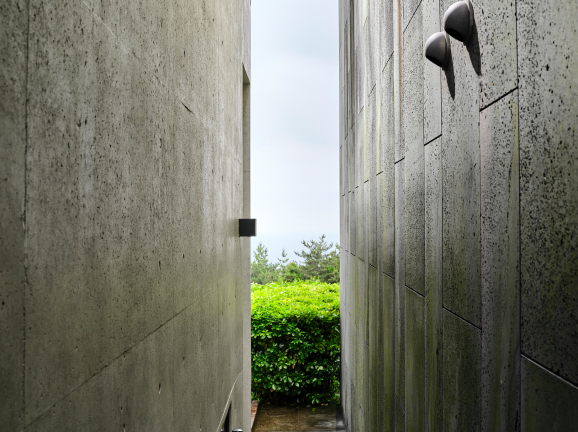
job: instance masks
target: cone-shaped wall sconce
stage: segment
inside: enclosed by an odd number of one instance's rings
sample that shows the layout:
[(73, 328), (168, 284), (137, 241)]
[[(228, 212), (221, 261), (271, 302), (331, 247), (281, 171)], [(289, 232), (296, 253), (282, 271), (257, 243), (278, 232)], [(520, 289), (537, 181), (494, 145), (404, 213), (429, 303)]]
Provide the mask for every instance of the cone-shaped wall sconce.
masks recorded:
[(447, 34), (461, 42), (467, 42), (468, 39), (472, 32), (473, 24), (473, 10), (469, 0), (459, 1), (450, 6), (444, 15), (443, 26)]
[(429, 37), (424, 46), (424, 56), (430, 61), (443, 69), (447, 67), (451, 55), (449, 39), (445, 32), (438, 32)]

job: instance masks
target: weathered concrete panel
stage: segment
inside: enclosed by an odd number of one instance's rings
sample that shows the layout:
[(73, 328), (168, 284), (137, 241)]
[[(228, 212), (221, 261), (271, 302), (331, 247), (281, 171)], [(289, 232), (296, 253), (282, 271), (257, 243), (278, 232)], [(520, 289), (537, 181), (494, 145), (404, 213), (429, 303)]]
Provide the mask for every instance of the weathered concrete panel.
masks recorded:
[[(347, 112), (348, 120), (347, 125), (349, 132), (355, 123), (354, 110), (354, 79), (355, 70), (354, 63), (355, 58), (354, 43), (352, 29), (352, 17), (348, 16), (346, 27), (346, 33), (345, 38), (347, 46), (345, 51), (346, 55), (345, 63), (346, 69), (345, 73), (346, 77), (347, 99)], [(352, 9), (350, 11), (352, 14)]]
[(443, 310), (443, 430), (454, 431), (480, 431), (480, 358), (481, 334), (480, 330), (450, 312)]
[(393, 14), (393, 4), (395, 0), (385, 0), (379, 1), (380, 11), (380, 31), (381, 55), (380, 70), (382, 70), (391, 58), (393, 52), (394, 40), (393, 29), (394, 25)]
[[(243, 79), (250, 81), (250, 41), (242, 38), (249, 33), (248, 0), (230, 7), (216, 1), (203, 8), (183, 1), (164, 5), (149, 1), (125, 5), (96, 1), (69, 4), (40, 1), (3, 4), (1, 17), (11, 23), (1, 28), (10, 34), (0, 44), (3, 60), (1, 149), (2, 249), (2, 291), (2, 343), (2, 405), (0, 424), (11, 429), (26, 427), (39, 430), (122, 430), (119, 411), (122, 405), (132, 430), (173, 428), (172, 417), (182, 406), (201, 406), (199, 388), (175, 409), (173, 394), (173, 318), (189, 308), (206, 312), (203, 323), (214, 345), (204, 362), (214, 380), (202, 382), (215, 390), (204, 415), (207, 429), (216, 428), (243, 361), (243, 264), (236, 220), (243, 215), (244, 130)], [(144, 389), (147, 373), (154, 377), (154, 392)], [(234, 396), (243, 399), (242, 378)], [(234, 400), (235, 407), (242, 407), (244, 401)]]
[(575, 430), (578, 420), (578, 388), (550, 372), (526, 357), (521, 357), (521, 430), (529, 432), (549, 431), (556, 432), (563, 432)]
[(369, 265), (357, 258), (358, 272), (358, 285), (357, 289), (358, 295), (357, 311), (358, 317), (358, 332), (357, 336), (358, 356), (359, 361), (356, 365), (357, 370), (356, 391), (356, 397), (358, 402), (359, 412), (359, 419), (358, 424), (361, 430), (369, 430), (370, 390), (370, 384), (369, 333)]
[(393, 171), (393, 165), (395, 162), (395, 124), (394, 101), (394, 90), (393, 61), (389, 61), (384, 67), (381, 74), (378, 97), (378, 105), (379, 109), (377, 139), (377, 151), (378, 155), (377, 166), (377, 173), (388, 170)]
[(578, 194), (578, 148), (576, 141), (578, 126), (578, 61), (575, 52), (578, 38), (575, 21), (578, 11), (578, 2), (556, 3), (525, 0), (518, 2), (519, 99), (520, 103), (521, 251), (522, 353), (574, 383), (578, 383), (578, 346), (576, 332), (578, 317)]
[(405, 149), (403, 140), (401, 111), (402, 103), (402, 68), (402, 23), (400, 19), (402, 15), (403, 5), (399, 2), (402, 0), (394, 1), (393, 2), (393, 22), (394, 44), (394, 51), (392, 56), (393, 62), (394, 90), (394, 104), (395, 144), (395, 161), (396, 163), (405, 157)]
[(347, 193), (340, 198), (340, 217), (341, 221), (340, 232), (340, 248), (349, 253), (349, 222), (348, 224), (349, 216), (349, 203), (350, 193)]
[(482, 223), (481, 227), (482, 261), (482, 426), (483, 431), (514, 430), (519, 423), (520, 321), (519, 266), (519, 163), (518, 140), (518, 93), (514, 92), (492, 105), (480, 114), (481, 176), (481, 205)]
[(379, 233), (378, 242), (382, 264), (382, 270), (392, 278), (395, 274), (395, 147), (394, 102), (393, 69), (393, 61), (389, 61), (381, 73), (380, 91), (378, 139), (379, 164), (378, 169), (378, 193), (380, 201), (380, 212), (381, 228)]
[(376, 171), (378, 162), (378, 137), (379, 113), (377, 105), (377, 91), (374, 87), (367, 100), (367, 115), (365, 119), (366, 123), (365, 132), (365, 141), (364, 145), (365, 151), (365, 168), (364, 166), (365, 175), (364, 182), (374, 178), (378, 171)]
[[(232, 387), (240, 385), (242, 367), (239, 350), (232, 341), (242, 337), (242, 329), (232, 328), (224, 334), (211, 324), (213, 311), (217, 310), (223, 317), (233, 315), (240, 312), (224, 305), (220, 307), (214, 304), (220, 300), (215, 296), (206, 296), (203, 308), (189, 307), (174, 319), (174, 331), (176, 335), (181, 334), (189, 335), (189, 337), (176, 339), (174, 350), (174, 395), (176, 416), (174, 430), (189, 430), (193, 424), (203, 430), (208, 429), (210, 425), (218, 424), (224, 407), (214, 403), (215, 400), (226, 400)], [(241, 295), (242, 291), (241, 286), (236, 287), (228, 285), (233, 294)], [(208, 382), (214, 383), (209, 389), (203, 385)], [(200, 388), (204, 388), (202, 397), (197, 396)], [(218, 286), (217, 290), (226, 290), (227, 286)], [(194, 407), (186, 401), (196, 400)], [(228, 325), (234, 325), (235, 320), (231, 319)]]
[(498, 0), (476, 0), (474, 4), (475, 36), (478, 40), (480, 56), (479, 60), (480, 90), (480, 108), (487, 106), (500, 97), (518, 86), (517, 65), (518, 58), (517, 53), (516, 2), (505, 2)]
[(396, 219), (395, 234), (396, 253), (395, 258), (395, 315), (396, 319), (395, 348), (395, 393), (398, 401), (405, 410), (405, 308), (405, 249), (406, 245), (405, 236), (405, 174), (404, 170), (406, 161), (402, 160), (395, 165), (395, 215)]
[(442, 184), (441, 161), (441, 137), (425, 146), (425, 367), (426, 383), (425, 404), (426, 410), (425, 431), (442, 431), (442, 409), (443, 405), (442, 394), (443, 385), (442, 376), (443, 345), (442, 328), (442, 245)]
[(404, 33), (404, 43), (402, 67), (402, 77), (403, 95), (402, 112), (403, 140), (405, 144), (405, 183), (406, 209), (405, 213), (406, 241), (406, 285), (420, 293), (424, 294), (424, 158), (423, 135), (423, 59), (422, 36), (422, 18), (421, 5), (415, 12)]
[[(466, 46), (451, 37), (451, 46), (452, 62), (442, 74), (442, 123), (443, 213), (443, 296), (444, 306), (476, 326), (480, 326), (481, 303), (480, 284), (480, 173), (478, 79), (471, 56), (475, 56), (475, 46)], [(440, 4), (440, 13), (443, 14), (454, 0), (442, 0)]]
[(368, 213), (367, 221), (368, 243), (368, 264), (376, 268), (377, 268), (378, 254), (378, 225), (377, 214), (378, 198), (377, 200), (378, 182), (377, 177), (373, 176), (366, 184), (366, 189), (369, 193), (366, 194), (366, 200), (367, 204), (366, 206)]
[(251, 63), (251, 0), (243, 0), (242, 24), (243, 38), (242, 62), (247, 74), (250, 82), (252, 76), (251, 72), (252, 70)]
[[(355, 7), (355, 24), (343, 32), (354, 32), (357, 46), (355, 65), (358, 76), (345, 92), (356, 101), (357, 134), (363, 134), (363, 153), (357, 147), (355, 175), (356, 211), (357, 255), (365, 260), (357, 266), (355, 293), (356, 351), (347, 357), (353, 371), (348, 387), (356, 400), (350, 407), (350, 430), (385, 428), (436, 430), (513, 430), (521, 428), (520, 357), (522, 353), (572, 385), (578, 383), (578, 346), (575, 333), (578, 305), (577, 282), (578, 194), (578, 155), (574, 147), (578, 100), (578, 83), (571, 71), (578, 69), (573, 54), (578, 38), (572, 19), (578, 15), (575, 3), (528, 0), (504, 3), (497, 0), (471, 0), (474, 12), (473, 34), (466, 44), (451, 38), (451, 62), (445, 71), (423, 59), (423, 45), (430, 35), (441, 30), (442, 15), (458, 0), (421, 0), (342, 2), (342, 7)], [(383, 318), (369, 296), (370, 312), (364, 313), (366, 265), (373, 264), (374, 211), (377, 231), (377, 273), (392, 284), (392, 330), (388, 330), (387, 289), (383, 293)], [(423, 388), (415, 384), (413, 333), (420, 324), (423, 329)], [(375, 358), (371, 344), (382, 344), (378, 335), (370, 337), (370, 366), (362, 344), (367, 323), (372, 335), (381, 328), (373, 320), (382, 320), (384, 359)], [(380, 76), (373, 91), (373, 58), (376, 6), (379, 10)], [(412, 297), (423, 295), (423, 322), (410, 318)], [(369, 380), (371, 388), (370, 407), (363, 407), (364, 385)], [(415, 414), (422, 406), (411, 401), (423, 389), (423, 414)], [(394, 384), (391, 409), (388, 403), (388, 381)], [(383, 395), (374, 385), (373, 378), (384, 381)], [(555, 412), (553, 417), (567, 418), (566, 406)], [(376, 406), (382, 398), (387, 410), (382, 414)], [(383, 368), (383, 378), (374, 374), (375, 364)], [(539, 419), (534, 423), (545, 430), (548, 423)], [(541, 407), (530, 409), (548, 419)], [(377, 115), (373, 115), (373, 94), (376, 98)], [(531, 403), (539, 405), (540, 398), (533, 394)], [(389, 350), (387, 332), (393, 331)]]
[(383, 342), (383, 363), (382, 363), (384, 379), (383, 402), (384, 410), (382, 428), (385, 432), (393, 432), (395, 425), (395, 339), (396, 335), (395, 306), (395, 280), (383, 273), (383, 297), (383, 318), (382, 322)]
[(380, 325), (383, 321), (383, 290), (379, 283), (379, 273), (377, 269), (369, 265), (369, 284), (368, 288), (369, 308), (368, 312), (369, 330), (369, 339), (368, 343), (369, 353), (369, 414), (370, 430), (377, 430), (383, 423), (383, 393), (384, 387), (382, 363), (383, 353), (383, 332)]
[(395, 167), (392, 163), (390, 171), (385, 171), (377, 176), (377, 183), (380, 208), (380, 230), (378, 240), (380, 251), (382, 271), (393, 278), (395, 274), (395, 182), (394, 173)]
[[(431, 62), (423, 59), (423, 135), (424, 143), (428, 143), (441, 134), (441, 118), (442, 114), (441, 95), (441, 72), (440, 68)], [(441, 31), (439, 4), (439, 0), (423, 0), (421, 5), (422, 13), (422, 47), (432, 34)]]
[(359, 189), (354, 189), (354, 191), (350, 192), (349, 223), (349, 241), (350, 253), (355, 256), (357, 255), (357, 244), (358, 218), (357, 209), (359, 196), (360, 194)]
[(351, 213), (352, 197), (353, 197), (352, 193), (348, 192), (343, 196), (344, 204), (344, 216), (342, 220), (344, 220), (344, 225), (345, 235), (344, 239), (345, 243), (341, 245), (343, 246), (349, 254), (351, 245), (350, 234), (351, 230), (350, 217)]
[[(356, 307), (357, 268), (357, 258), (354, 256), (350, 256), (350, 265), (349, 288), (350, 292), (349, 296), (349, 314), (348, 312), (349, 326), (348, 335), (350, 355), (350, 359), (356, 359), (358, 354), (357, 349), (357, 330)], [(352, 410), (351, 414), (353, 419), (356, 398), (354, 388), (356, 384), (356, 371), (357, 366), (355, 361), (351, 361), (348, 369), (350, 378), (351, 388), (350, 398)]]
[(25, 202), (26, 103), (27, 95), (26, 85), (28, 26), (28, 1), (7, 1), (0, 4), (0, 218), (0, 400), (0, 423), (7, 432), (19, 430), (23, 427), (23, 390), (24, 372), (23, 368), (25, 331), (24, 320), (25, 309), (24, 305), (25, 277), (25, 225), (26, 221)]
[(420, 432), (425, 430), (425, 329), (424, 325), (425, 303), (424, 298), (411, 289), (406, 288), (406, 346), (405, 355), (406, 379), (405, 383), (406, 389), (405, 409), (406, 413), (406, 430)]
[(356, 188), (357, 204), (357, 227), (356, 238), (357, 242), (356, 249), (356, 256), (360, 259), (365, 262), (367, 261), (367, 211), (365, 197), (369, 192), (368, 187), (368, 183), (363, 183), (360, 187)]
[(358, 270), (357, 274), (358, 280), (358, 295), (357, 304), (358, 332), (360, 357), (362, 360), (358, 373), (359, 385), (357, 390), (362, 404), (369, 409), (368, 400), (365, 399), (366, 392), (369, 395), (369, 383), (367, 380), (369, 372), (368, 344), (369, 340), (369, 322), (368, 317), (369, 308), (368, 289), (369, 277), (368, 266), (366, 262), (362, 261), (358, 259)]
[(352, 357), (351, 348), (351, 306), (350, 302), (351, 288), (350, 278), (351, 270), (351, 254), (343, 249), (343, 238), (341, 244), (341, 252), (340, 257), (341, 261), (340, 270), (340, 324), (341, 346), (341, 356), (340, 360), (341, 372), (341, 385), (340, 389), (341, 405), (343, 409), (344, 421), (348, 424), (351, 417), (350, 400), (350, 388), (351, 378), (349, 362)]
[(355, 67), (356, 67), (354, 79), (355, 99), (355, 104), (354, 106), (357, 117), (356, 123), (358, 120), (359, 115), (365, 107), (365, 100), (366, 94), (365, 90), (366, 86), (366, 77), (365, 70), (366, 64), (365, 53), (366, 55), (365, 46), (366, 41), (364, 37), (365, 33), (360, 26), (356, 36), (356, 42), (357, 44), (355, 54)]
[(356, 168), (356, 161), (355, 163), (356, 156), (355, 147), (356, 143), (355, 138), (355, 127), (352, 127), (347, 137), (348, 145), (348, 191), (350, 192), (354, 191), (355, 187), (356, 176), (355, 172)]
[(402, 0), (402, 10), (403, 8), (402, 16), (403, 24), (402, 31), (406, 32), (405, 31), (410, 24), (411, 21), (414, 17), (418, 8), (422, 2), (421, 0)]
[(369, 1), (368, 16), (365, 23), (364, 36), (366, 46), (365, 67), (365, 95), (369, 95), (374, 89), (379, 76), (380, 57), (379, 20), (378, 1), (372, 0)]
[[(412, 19), (408, 24), (403, 34), (403, 49), (401, 75), (402, 83), (402, 110), (401, 114), (402, 134), (402, 139), (405, 145), (406, 158), (409, 152), (413, 152), (413, 157), (417, 154), (419, 147), (423, 147), (423, 58), (422, 35), (422, 11), (420, 5), (416, 11)], [(407, 169), (412, 162), (408, 161)], [(412, 200), (408, 199), (408, 203)]]
[(365, 132), (365, 111), (362, 106), (361, 112), (357, 116), (355, 127), (355, 172), (356, 176), (355, 181), (355, 187), (358, 188), (363, 185), (366, 175), (365, 170), (366, 162), (365, 145), (366, 139)]
[(399, 400), (396, 399), (395, 405), (395, 431), (398, 432), (403, 432), (405, 431), (406, 423), (406, 418), (404, 408), (401, 404)]
[[(173, 323), (169, 322), (117, 358), (100, 373), (91, 378), (72, 393), (54, 405), (42, 416), (25, 429), (29, 431), (36, 432), (67, 430), (101, 431), (106, 430), (139, 430), (156, 431), (177, 430), (172, 406), (175, 390), (173, 348), (174, 328)], [(206, 427), (212, 427), (219, 422), (214, 416), (206, 417), (197, 414), (196, 420)], [(200, 409), (196, 405), (187, 409)]]
[(346, 176), (342, 173), (347, 172), (347, 168), (343, 168), (347, 166), (347, 139), (340, 140), (341, 144), (339, 148), (339, 161), (340, 189), (339, 193), (340, 197), (345, 193), (346, 185)]
[[(162, 175), (163, 169), (169, 169), (161, 143), (171, 142), (176, 131), (168, 126), (170, 116), (191, 115), (168, 100), (169, 96), (134, 56), (128, 56), (125, 48), (91, 13), (85, 5), (51, 5), (40, 3), (33, 6), (31, 29), (30, 58), (29, 101), (28, 198), (29, 290), (27, 298), (26, 423), (30, 422), (139, 340), (167, 321), (173, 313), (173, 283), (168, 290), (162, 282), (170, 279), (174, 253), (164, 227), (156, 222), (171, 204), (171, 198), (161, 194), (167, 186)], [(130, 241), (147, 235), (151, 240), (149, 247)], [(132, 138), (141, 145), (130, 148), (119, 143)], [(133, 118), (124, 128), (118, 128), (123, 117)], [(70, 371), (62, 363), (75, 365)], [(47, 69), (40, 67), (45, 63), (51, 66)]]

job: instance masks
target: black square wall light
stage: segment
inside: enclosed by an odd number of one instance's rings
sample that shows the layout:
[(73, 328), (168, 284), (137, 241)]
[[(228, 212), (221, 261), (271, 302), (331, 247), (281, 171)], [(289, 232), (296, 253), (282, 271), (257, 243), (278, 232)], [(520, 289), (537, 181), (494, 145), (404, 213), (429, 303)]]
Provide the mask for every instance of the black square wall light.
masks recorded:
[(239, 236), (242, 237), (252, 237), (256, 236), (256, 219), (239, 219)]

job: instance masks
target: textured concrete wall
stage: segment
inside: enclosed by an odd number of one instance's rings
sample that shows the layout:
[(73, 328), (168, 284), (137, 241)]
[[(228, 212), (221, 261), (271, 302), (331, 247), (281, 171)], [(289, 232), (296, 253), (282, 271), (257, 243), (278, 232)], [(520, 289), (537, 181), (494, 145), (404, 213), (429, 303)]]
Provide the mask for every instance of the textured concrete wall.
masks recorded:
[(0, 143), (0, 422), (2, 431), (96, 430), (217, 430), (231, 402), (231, 426), (249, 430), (247, 344), (243, 342), (247, 316), (247, 241), (238, 237), (238, 219), (249, 211), (248, 133), (250, 64), (250, 1), (149, 1), (139, 2), (8, 0), (0, 4), (0, 104), (1, 114)]
[(578, 148), (576, 141), (578, 118), (578, 65), (573, 52), (578, 46), (578, 33), (574, 22), (578, 9), (576, 1), (473, 0), (474, 33), (466, 45), (451, 38), (451, 62), (444, 72), (423, 57), (423, 46), (429, 35), (441, 30), (444, 13), (456, 0), (340, 0), (340, 132), (342, 288), (342, 402), (349, 431), (458, 431), (573, 430), (578, 420), (578, 236)]

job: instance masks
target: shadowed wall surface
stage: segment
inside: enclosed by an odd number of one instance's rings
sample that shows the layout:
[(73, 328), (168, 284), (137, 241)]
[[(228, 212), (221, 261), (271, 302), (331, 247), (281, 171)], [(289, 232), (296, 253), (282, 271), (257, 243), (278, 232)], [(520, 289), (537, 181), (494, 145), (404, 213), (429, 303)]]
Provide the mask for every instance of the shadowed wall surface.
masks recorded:
[(249, 239), (238, 238), (238, 218), (249, 217), (249, 159), (250, 1), (111, 2), (98, 0), (72, 3), (38, 0), (7, 0), (0, 5), (1, 111), (0, 144), (0, 422), (2, 431), (96, 430), (217, 430), (230, 405), (231, 426), (250, 430), (248, 342)]
[(348, 431), (458, 431), (573, 430), (578, 418), (578, 366), (578, 149), (575, 142), (578, 120), (578, 65), (572, 53), (578, 45), (574, 19), (578, 14), (577, 2), (521, 0), (513, 1), (473, 0), (474, 32), (466, 44), (451, 38), (451, 60), (445, 71), (426, 60), (422, 51), (427, 38), (442, 29), (443, 15), (455, 0), (340, 0), (340, 149), (342, 373), (342, 403)]

